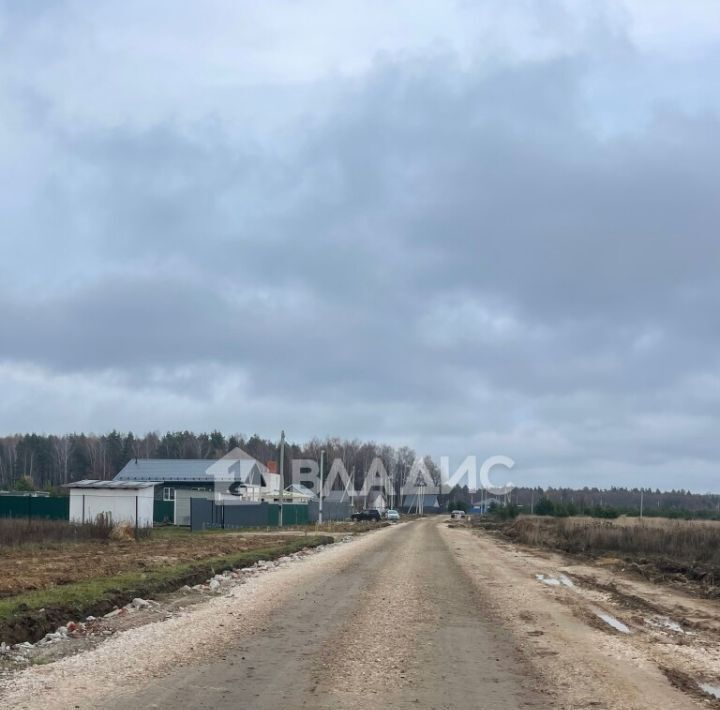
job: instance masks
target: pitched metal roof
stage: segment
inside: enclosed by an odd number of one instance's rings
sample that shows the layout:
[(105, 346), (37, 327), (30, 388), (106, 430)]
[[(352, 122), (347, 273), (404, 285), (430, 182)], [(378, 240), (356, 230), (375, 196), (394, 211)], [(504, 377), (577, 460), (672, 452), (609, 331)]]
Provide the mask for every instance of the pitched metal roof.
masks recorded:
[(210, 480), (207, 470), (215, 461), (199, 459), (195, 460), (177, 459), (131, 459), (115, 477), (115, 481), (180, 481), (193, 482)]
[(317, 497), (315, 493), (309, 488), (301, 484), (292, 484), (285, 488), (285, 493), (288, 493), (302, 496), (307, 497), (311, 499), (316, 499)]
[(71, 488), (115, 489), (143, 489), (153, 487), (159, 483), (155, 481), (136, 481), (114, 480), (96, 480), (88, 479), (66, 484), (64, 487)]
[(245, 467), (249, 465), (255, 465), (262, 475), (269, 471), (264, 465), (242, 450), (237, 448), (221, 459), (131, 459), (115, 477), (115, 481), (146, 481), (200, 483), (214, 483), (216, 474), (238, 473), (237, 478), (244, 480), (249, 472)]

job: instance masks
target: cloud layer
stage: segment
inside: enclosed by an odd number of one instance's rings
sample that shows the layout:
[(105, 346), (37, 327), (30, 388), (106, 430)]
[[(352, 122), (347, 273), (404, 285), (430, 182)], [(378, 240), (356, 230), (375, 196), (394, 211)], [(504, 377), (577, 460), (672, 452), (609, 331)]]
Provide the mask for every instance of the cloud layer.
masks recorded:
[(716, 490), (718, 405), (719, 203), (720, 127), (715, 83), (720, 57), (706, 26), (719, 15), (712, 3), (698, 3), (680, 24), (671, 21), (677, 9), (637, 3), (526, 3), (521, 13), (501, 3), (349, 4), (320, 3), (278, 5), (214, 2), (195, 9), (146, 3), (33, 4), (33, 12), (0, 2), (0, 169), (3, 254), (0, 270), (1, 429), (42, 431), (193, 428), (272, 434), (284, 426), (294, 439), (334, 433), (415, 445), (420, 451), (453, 456), (507, 454), (519, 463), (514, 478), (523, 483), (638, 484)]

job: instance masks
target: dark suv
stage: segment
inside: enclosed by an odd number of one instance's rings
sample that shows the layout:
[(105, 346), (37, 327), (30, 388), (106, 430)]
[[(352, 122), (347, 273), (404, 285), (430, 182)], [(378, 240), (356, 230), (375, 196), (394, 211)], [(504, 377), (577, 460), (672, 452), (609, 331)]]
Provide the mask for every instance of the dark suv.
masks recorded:
[(370, 509), (354, 513), (351, 515), (351, 519), (357, 521), (372, 521), (376, 522), (381, 520), (381, 515), (378, 509)]

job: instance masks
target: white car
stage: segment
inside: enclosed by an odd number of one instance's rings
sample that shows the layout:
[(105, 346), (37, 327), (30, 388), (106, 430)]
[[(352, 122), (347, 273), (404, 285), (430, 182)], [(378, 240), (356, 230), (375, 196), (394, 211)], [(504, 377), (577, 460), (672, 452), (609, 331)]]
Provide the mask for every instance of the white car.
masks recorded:
[(453, 510), (451, 513), (451, 518), (454, 519), (464, 519), (466, 516), (465, 512), (461, 510)]
[(396, 510), (391, 509), (387, 511), (386, 515), (386, 519), (390, 521), (399, 521), (400, 519), (400, 515), (398, 511)]

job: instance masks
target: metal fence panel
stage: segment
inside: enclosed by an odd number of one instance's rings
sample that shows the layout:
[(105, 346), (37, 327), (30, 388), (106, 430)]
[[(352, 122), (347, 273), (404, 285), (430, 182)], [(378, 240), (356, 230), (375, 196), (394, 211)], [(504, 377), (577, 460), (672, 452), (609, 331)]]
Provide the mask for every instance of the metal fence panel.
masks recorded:
[(225, 529), (249, 527), (265, 527), (269, 525), (269, 504), (265, 502), (257, 503), (234, 505), (223, 505), (224, 511), (223, 525)]
[(36, 518), (58, 519), (69, 520), (69, 497), (31, 497), (31, 517)]
[(294, 525), (305, 525), (309, 523), (308, 512), (308, 504), (291, 504), (287, 505), (283, 505), (283, 526)]
[(165, 523), (174, 524), (174, 501), (169, 501), (155, 499), (153, 505), (153, 517), (154, 523)]
[(194, 532), (201, 531), (214, 526), (214, 501), (202, 498), (190, 498), (190, 512), (191, 530)]
[(24, 517), (28, 518), (31, 517), (30, 500), (30, 496), (0, 496), (0, 517)]
[[(217, 528), (277, 527), (279, 523), (279, 505), (265, 502), (229, 505), (216, 505), (213, 501), (200, 498), (191, 498), (190, 506), (191, 530), (196, 531)], [(310, 521), (308, 504), (289, 504), (283, 506), (283, 526), (298, 525), (305, 525)]]
[[(331, 501), (323, 501), (323, 521), (338, 520), (345, 520), (349, 518), (351, 513), (351, 504), (349, 501), (345, 502)], [(317, 522), (319, 518), (319, 503), (316, 501), (309, 501), (308, 507), (309, 522)]]
[(69, 497), (4, 496), (0, 496), (0, 517), (58, 519), (69, 520)]

